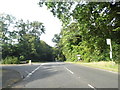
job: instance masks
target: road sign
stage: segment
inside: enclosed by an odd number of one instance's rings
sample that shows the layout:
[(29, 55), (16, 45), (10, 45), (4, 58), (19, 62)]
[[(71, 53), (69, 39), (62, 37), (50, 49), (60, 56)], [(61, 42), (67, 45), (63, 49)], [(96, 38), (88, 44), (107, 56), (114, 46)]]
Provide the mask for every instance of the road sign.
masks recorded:
[(107, 45), (110, 45), (110, 58), (112, 61), (113, 63), (112, 54), (112, 50), (111, 39), (106, 39), (107, 43)]
[(107, 45), (110, 45), (111, 43), (111, 39), (106, 39), (107, 43)]

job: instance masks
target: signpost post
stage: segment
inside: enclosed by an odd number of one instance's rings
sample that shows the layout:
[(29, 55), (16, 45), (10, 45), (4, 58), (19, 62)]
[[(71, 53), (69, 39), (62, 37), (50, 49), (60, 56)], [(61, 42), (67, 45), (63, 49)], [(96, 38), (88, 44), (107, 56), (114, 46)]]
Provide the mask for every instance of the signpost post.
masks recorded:
[(112, 54), (112, 50), (111, 39), (106, 39), (107, 43), (107, 45), (110, 45), (110, 58), (112, 61), (113, 62)]
[(80, 56), (82, 56), (78, 54), (77, 56), (78, 58), (78, 62), (80, 60)]
[(29, 64), (31, 65), (31, 60), (29, 60)]

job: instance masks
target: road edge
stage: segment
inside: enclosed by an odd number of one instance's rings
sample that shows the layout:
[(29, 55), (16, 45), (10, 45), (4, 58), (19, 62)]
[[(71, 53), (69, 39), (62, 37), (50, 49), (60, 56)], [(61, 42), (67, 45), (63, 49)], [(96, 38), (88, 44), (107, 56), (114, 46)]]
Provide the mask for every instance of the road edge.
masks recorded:
[[(15, 84), (21, 81), (21, 80), (23, 80), (23, 76), (21, 74), (21, 73), (15, 70), (12, 70), (12, 69), (4, 69), (4, 70), (6, 70), (6, 71), (10, 71), (17, 73), (20, 75), (18, 76), (19, 78), (17, 79), (17, 81), (14, 81), (14, 79), (16, 79), (16, 78), (9, 78), (9, 80), (7, 80), (6, 84), (7, 83), (7, 86), (5, 87), (2, 86), (2, 88), (11, 88)], [(9, 81), (11, 81), (10, 84)], [(3, 70), (3, 69), (2, 69)], [(20, 77), (19, 76), (20, 76)]]
[(89, 66), (83, 64), (71, 62), (67, 62), (65, 63), (70, 63), (83, 66), (85, 67), (89, 67), (90, 68), (99, 70), (109, 72), (116, 74), (119, 74), (119, 72), (110, 71), (108, 70), (95, 67)]

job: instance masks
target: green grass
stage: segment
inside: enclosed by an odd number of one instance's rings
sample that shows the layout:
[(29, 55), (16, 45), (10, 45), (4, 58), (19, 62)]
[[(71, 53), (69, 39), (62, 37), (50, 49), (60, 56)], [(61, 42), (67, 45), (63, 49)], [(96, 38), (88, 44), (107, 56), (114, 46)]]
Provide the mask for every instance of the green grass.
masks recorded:
[(80, 62), (73, 62), (71, 63), (80, 64), (86, 66), (93, 67), (94, 68), (98, 68), (110, 71), (118, 72), (118, 64), (115, 64), (113, 61), (113, 64), (110, 60), (109, 62), (105, 61), (102, 61), (98, 62), (92, 62), (88, 63)]

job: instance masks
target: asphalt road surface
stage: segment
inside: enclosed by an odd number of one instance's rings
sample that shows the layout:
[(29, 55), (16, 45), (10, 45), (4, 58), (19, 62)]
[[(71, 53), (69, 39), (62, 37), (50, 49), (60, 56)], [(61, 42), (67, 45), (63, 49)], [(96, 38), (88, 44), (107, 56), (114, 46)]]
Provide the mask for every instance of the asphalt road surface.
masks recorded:
[(3, 68), (8, 69), (16, 70), (16, 71), (20, 72), (22, 80), (11, 87), (16, 88), (90, 88), (94, 90), (97, 90), (99, 88), (118, 88), (118, 74), (102, 70), (90, 68), (88, 67), (76, 64), (67, 63), (61, 62), (52, 62), (50, 63), (38, 63), (30, 65), (26, 65), (10, 66), (3, 66)]

